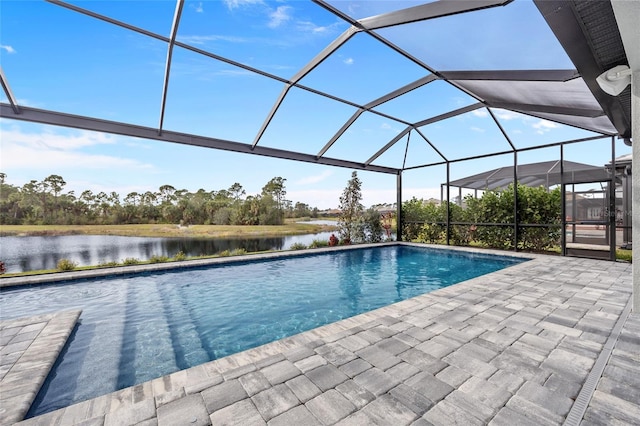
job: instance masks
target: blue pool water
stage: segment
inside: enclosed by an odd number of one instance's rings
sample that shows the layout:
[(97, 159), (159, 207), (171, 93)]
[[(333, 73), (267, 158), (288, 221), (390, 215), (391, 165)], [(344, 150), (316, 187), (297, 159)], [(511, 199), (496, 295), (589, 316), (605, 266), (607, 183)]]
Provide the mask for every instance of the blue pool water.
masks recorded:
[(37, 415), (282, 338), (520, 263), (524, 259), (398, 245), (247, 262), (170, 272), (5, 290), (0, 293), (0, 305), (3, 319), (74, 308), (83, 309), (79, 324), (28, 415)]

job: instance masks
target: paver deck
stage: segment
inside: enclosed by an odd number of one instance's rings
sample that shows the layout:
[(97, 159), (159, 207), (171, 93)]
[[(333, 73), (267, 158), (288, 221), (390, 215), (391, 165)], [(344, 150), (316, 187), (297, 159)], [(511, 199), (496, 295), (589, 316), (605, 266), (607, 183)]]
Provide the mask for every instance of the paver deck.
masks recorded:
[(47, 314), (4, 321), (0, 321), (0, 424), (12, 424), (23, 419), (76, 324), (81, 311), (75, 310), (52, 314)]
[[(564, 423), (583, 398), (589, 383), (595, 380), (595, 392), (587, 392), (584, 414), (577, 420), (583, 424), (638, 424), (640, 414), (640, 313), (630, 313), (631, 264), (554, 256), (526, 255), (531, 261), (291, 337), (90, 400), (19, 423), (23, 425), (67, 424), (124, 425), (232, 424), (241, 425), (451, 425), (539, 425)], [(604, 365), (602, 376), (597, 370), (598, 363)]]

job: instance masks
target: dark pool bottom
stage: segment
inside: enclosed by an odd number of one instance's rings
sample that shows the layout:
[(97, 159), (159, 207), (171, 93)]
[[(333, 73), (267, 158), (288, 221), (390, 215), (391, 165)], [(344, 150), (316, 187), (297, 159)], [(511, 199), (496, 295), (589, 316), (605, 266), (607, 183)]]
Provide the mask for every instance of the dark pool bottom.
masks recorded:
[(3, 317), (29, 315), (47, 311), (79, 308), (83, 310), (79, 325), (73, 334), (28, 414), (34, 416), (270, 342), (498, 270), (522, 262), (527, 259), (398, 245), (393, 245), (230, 264), (197, 269), (33, 287), (4, 291), (0, 294)]

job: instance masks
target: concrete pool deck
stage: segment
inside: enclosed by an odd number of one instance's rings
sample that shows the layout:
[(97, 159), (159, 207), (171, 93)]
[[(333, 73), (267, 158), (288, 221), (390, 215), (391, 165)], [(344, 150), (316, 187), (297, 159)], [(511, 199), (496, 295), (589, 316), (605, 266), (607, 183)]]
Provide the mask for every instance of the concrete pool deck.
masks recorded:
[[(637, 424), (640, 414), (640, 313), (630, 313), (631, 264), (586, 259), (513, 253), (533, 260), (424, 295), (128, 388), (24, 421), (20, 425), (82, 424), (86, 425), (267, 424), (415, 425), (466, 424), (520, 425), (563, 424)], [(512, 253), (481, 251), (506, 255)]]

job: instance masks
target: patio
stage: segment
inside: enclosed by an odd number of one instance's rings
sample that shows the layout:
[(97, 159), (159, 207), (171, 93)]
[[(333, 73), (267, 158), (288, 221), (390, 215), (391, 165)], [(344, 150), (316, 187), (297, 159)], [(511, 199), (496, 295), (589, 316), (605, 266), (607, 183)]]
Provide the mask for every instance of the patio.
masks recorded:
[(640, 416), (640, 358), (640, 315), (631, 312), (631, 264), (556, 256), (513, 254), (534, 259), (497, 272), (288, 338), (18, 423), (22, 425), (80, 424), (105, 425), (144, 424), (174, 425), (179, 424), (344, 424), (444, 425), (453, 423), (509, 425), (574, 424), (634, 424)]

